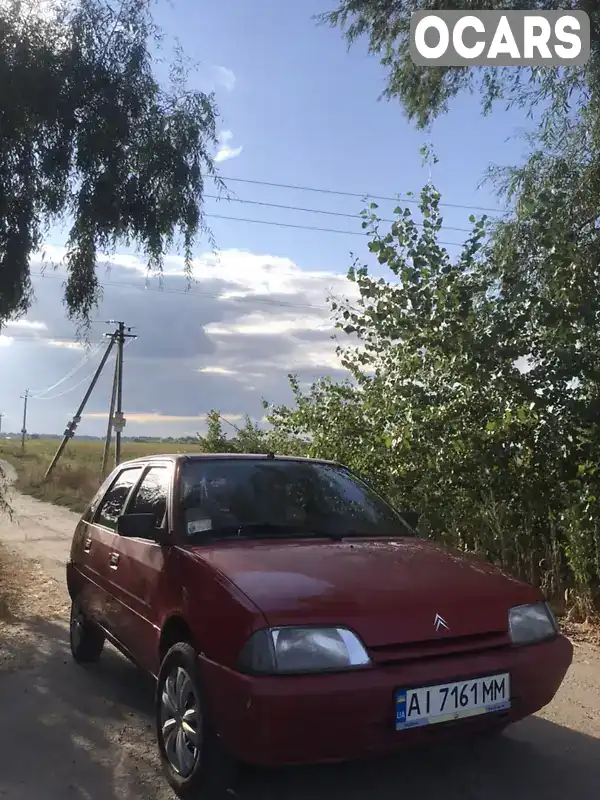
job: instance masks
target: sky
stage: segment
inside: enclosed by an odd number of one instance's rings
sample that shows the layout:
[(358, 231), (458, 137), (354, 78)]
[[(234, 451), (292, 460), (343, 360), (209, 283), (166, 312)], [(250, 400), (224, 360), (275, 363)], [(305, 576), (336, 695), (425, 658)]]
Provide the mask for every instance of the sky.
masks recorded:
[[(138, 337), (128, 343), (124, 356), (124, 411), (127, 419), (126, 436), (179, 436), (204, 432), (206, 412), (216, 407), (234, 426), (247, 414), (257, 421), (263, 417), (262, 399), (279, 404), (291, 400), (287, 373), (297, 374), (304, 386), (323, 375), (342, 378), (327, 299), (330, 295), (352, 297), (354, 288), (345, 277), (355, 255), (372, 266), (358, 215), (365, 195), (391, 197), (419, 191), (431, 176), (418, 151), (429, 140), (439, 160), (430, 173), (444, 201), (444, 240), (454, 254), (467, 233), (469, 214), (499, 207), (491, 185), (480, 186), (488, 166), (520, 163), (525, 152), (523, 142), (515, 135), (526, 119), (500, 107), (484, 119), (476, 96), (462, 95), (453, 101), (450, 112), (435, 123), (430, 140), (406, 120), (400, 104), (378, 99), (385, 86), (385, 70), (361, 42), (349, 50), (340, 31), (317, 25), (314, 16), (335, 6), (333, 0), (305, 0), (295, 3), (272, 0), (158, 0), (154, 17), (166, 35), (163, 50), (178, 42), (195, 66), (190, 78), (192, 87), (214, 92), (220, 110), (217, 164), (232, 199), (216, 199), (216, 189), (207, 183), (206, 214), (218, 248), (215, 256), (208, 241), (197, 242), (194, 271), (196, 282), (189, 289), (177, 254), (167, 257), (162, 284), (146, 274), (144, 258), (125, 250), (98, 266), (103, 292), (87, 350), (76, 344), (74, 326), (67, 320), (62, 300), (64, 270), (44, 269), (38, 256), (31, 263), (36, 299), (27, 316), (4, 328), (0, 340), (0, 409), (3, 431), (20, 431), (24, 390), (30, 389), (28, 432), (59, 433), (74, 412), (101, 357), (110, 318), (124, 320)], [(78, 434), (102, 435), (106, 428), (113, 365), (112, 356), (86, 408)], [(65, 233), (52, 230), (45, 247), (46, 259), (61, 260)], [(397, 202), (378, 200), (382, 216), (389, 217)], [(272, 184), (325, 190), (307, 191)]]

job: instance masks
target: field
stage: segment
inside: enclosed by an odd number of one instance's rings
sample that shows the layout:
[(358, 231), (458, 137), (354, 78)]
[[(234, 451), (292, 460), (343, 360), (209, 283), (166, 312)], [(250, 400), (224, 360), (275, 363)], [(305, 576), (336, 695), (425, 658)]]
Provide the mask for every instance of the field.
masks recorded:
[[(49, 480), (44, 483), (43, 478), (60, 440), (42, 439), (27, 440), (25, 454), (21, 453), (21, 440), (0, 438), (0, 459), (4, 459), (14, 465), (18, 473), (17, 489), (40, 499), (66, 506), (76, 511), (83, 511), (86, 504), (99, 486), (103, 449), (103, 441), (73, 441), (69, 442)], [(189, 444), (123, 442), (122, 447), (122, 460), (165, 452), (178, 453), (199, 451), (199, 445)], [(114, 464), (114, 443), (109, 454), (109, 470)]]

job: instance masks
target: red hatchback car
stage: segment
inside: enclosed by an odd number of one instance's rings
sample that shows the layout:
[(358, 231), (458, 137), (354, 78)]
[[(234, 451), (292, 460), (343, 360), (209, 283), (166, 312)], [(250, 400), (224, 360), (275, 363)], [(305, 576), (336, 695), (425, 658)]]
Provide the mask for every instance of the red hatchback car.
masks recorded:
[(344, 760), (388, 752), (433, 738), (496, 730), (539, 710), (553, 699), (571, 663), (573, 652), (540, 592), (475, 559), (420, 538), (400, 514), (345, 467), (327, 461), (256, 455), (177, 455), (139, 459), (121, 464), (101, 487), (76, 528), (66, 575), (72, 603), (71, 648), (77, 662), (97, 660), (106, 638), (156, 680), (156, 730), (160, 755), (168, 781), (181, 797), (221, 791), (232, 765), (241, 761), (267, 765)]

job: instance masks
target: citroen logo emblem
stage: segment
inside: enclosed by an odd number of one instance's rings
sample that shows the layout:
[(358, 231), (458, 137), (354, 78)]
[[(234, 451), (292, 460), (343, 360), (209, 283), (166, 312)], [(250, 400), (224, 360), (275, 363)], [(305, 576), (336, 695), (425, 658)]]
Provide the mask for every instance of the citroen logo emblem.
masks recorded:
[(437, 613), (434, 620), (434, 625), (436, 632), (443, 628), (447, 630), (450, 630), (448, 625), (444, 619)]

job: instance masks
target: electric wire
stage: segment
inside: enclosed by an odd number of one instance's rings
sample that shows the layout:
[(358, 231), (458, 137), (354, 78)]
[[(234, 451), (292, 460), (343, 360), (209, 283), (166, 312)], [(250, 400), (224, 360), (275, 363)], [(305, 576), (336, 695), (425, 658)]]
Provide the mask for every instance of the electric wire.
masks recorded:
[[(362, 193), (307, 186), (298, 185), (227, 176), (220, 176), (225, 185), (228, 181), (275, 188), (280, 188), (289, 190), (310, 192), (322, 194), (377, 200), (388, 202), (402, 202), (418, 204), (422, 201), (414, 197), (408, 197), (404, 195), (399, 195), (395, 197), (376, 195), (366, 192)], [(502, 209), (486, 207), (469, 204), (469, 205), (444, 202), (440, 202), (439, 206), (467, 210), (475, 210), (484, 212), (497, 214), (502, 212)]]
[(32, 390), (30, 396), (34, 399), (44, 399), (42, 396), (47, 394), (71, 378), (87, 363), (98, 353), (102, 343), (99, 343), (77, 364), (59, 380), (55, 383), (43, 390)]
[[(203, 217), (208, 218), (248, 223), (310, 231), (338, 234), (358, 236), (364, 237), (368, 235), (368, 230), (361, 231), (330, 228), (292, 223), (287, 223), (279, 221), (261, 220), (251, 218), (223, 215), (211, 213), (206, 213)], [(463, 243), (438, 240), (438, 244), (446, 246), (452, 246), (461, 247)]]
[[(233, 202), (264, 207), (308, 213), (319, 214), (358, 220), (362, 220), (362, 215), (323, 209), (319, 209), (283, 204), (233, 197), (222, 197), (218, 195), (205, 194), (203, 198), (216, 200), (222, 202)], [(443, 225), (441, 229), (456, 232), (472, 233), (471, 229), (460, 227), (456, 227)], [(388, 218), (379, 218), (379, 222), (392, 223), (396, 220)], [(416, 222), (416, 226), (423, 227), (424, 223)]]
[[(50, 397), (33, 397), (30, 399), (39, 400), (55, 400), (64, 396), (74, 390), (78, 388), (82, 385), (88, 381), (92, 379), (96, 371), (96, 368), (75, 384), (63, 391), (58, 394), (54, 395)], [(130, 339), (125, 342), (123, 346), (123, 350), (125, 350), (133, 340)]]
[[(106, 280), (99, 283), (100, 287), (123, 288), (132, 288), (145, 292), (149, 291), (167, 294), (174, 294), (190, 296), (200, 298), (205, 297), (222, 298), (223, 292), (193, 291), (189, 289), (180, 289), (164, 287), (155, 287), (128, 282)], [(239, 297), (223, 298), (227, 300), (245, 302), (250, 301), (263, 304), (294, 308), (322, 311), (326, 310), (326, 305), (320, 306), (312, 304), (303, 304), (250, 295)], [(32, 271), (30, 274), (34, 277), (62, 280), (65, 276), (61, 274), (51, 274)], [(54, 337), (47, 337), (54, 340)]]
[(32, 396), (31, 399), (35, 400), (50, 401), (55, 400), (64, 396), (82, 385), (88, 381), (92, 378), (96, 371), (96, 369), (87, 374), (81, 379), (76, 383), (67, 389), (53, 396), (39, 397)]

